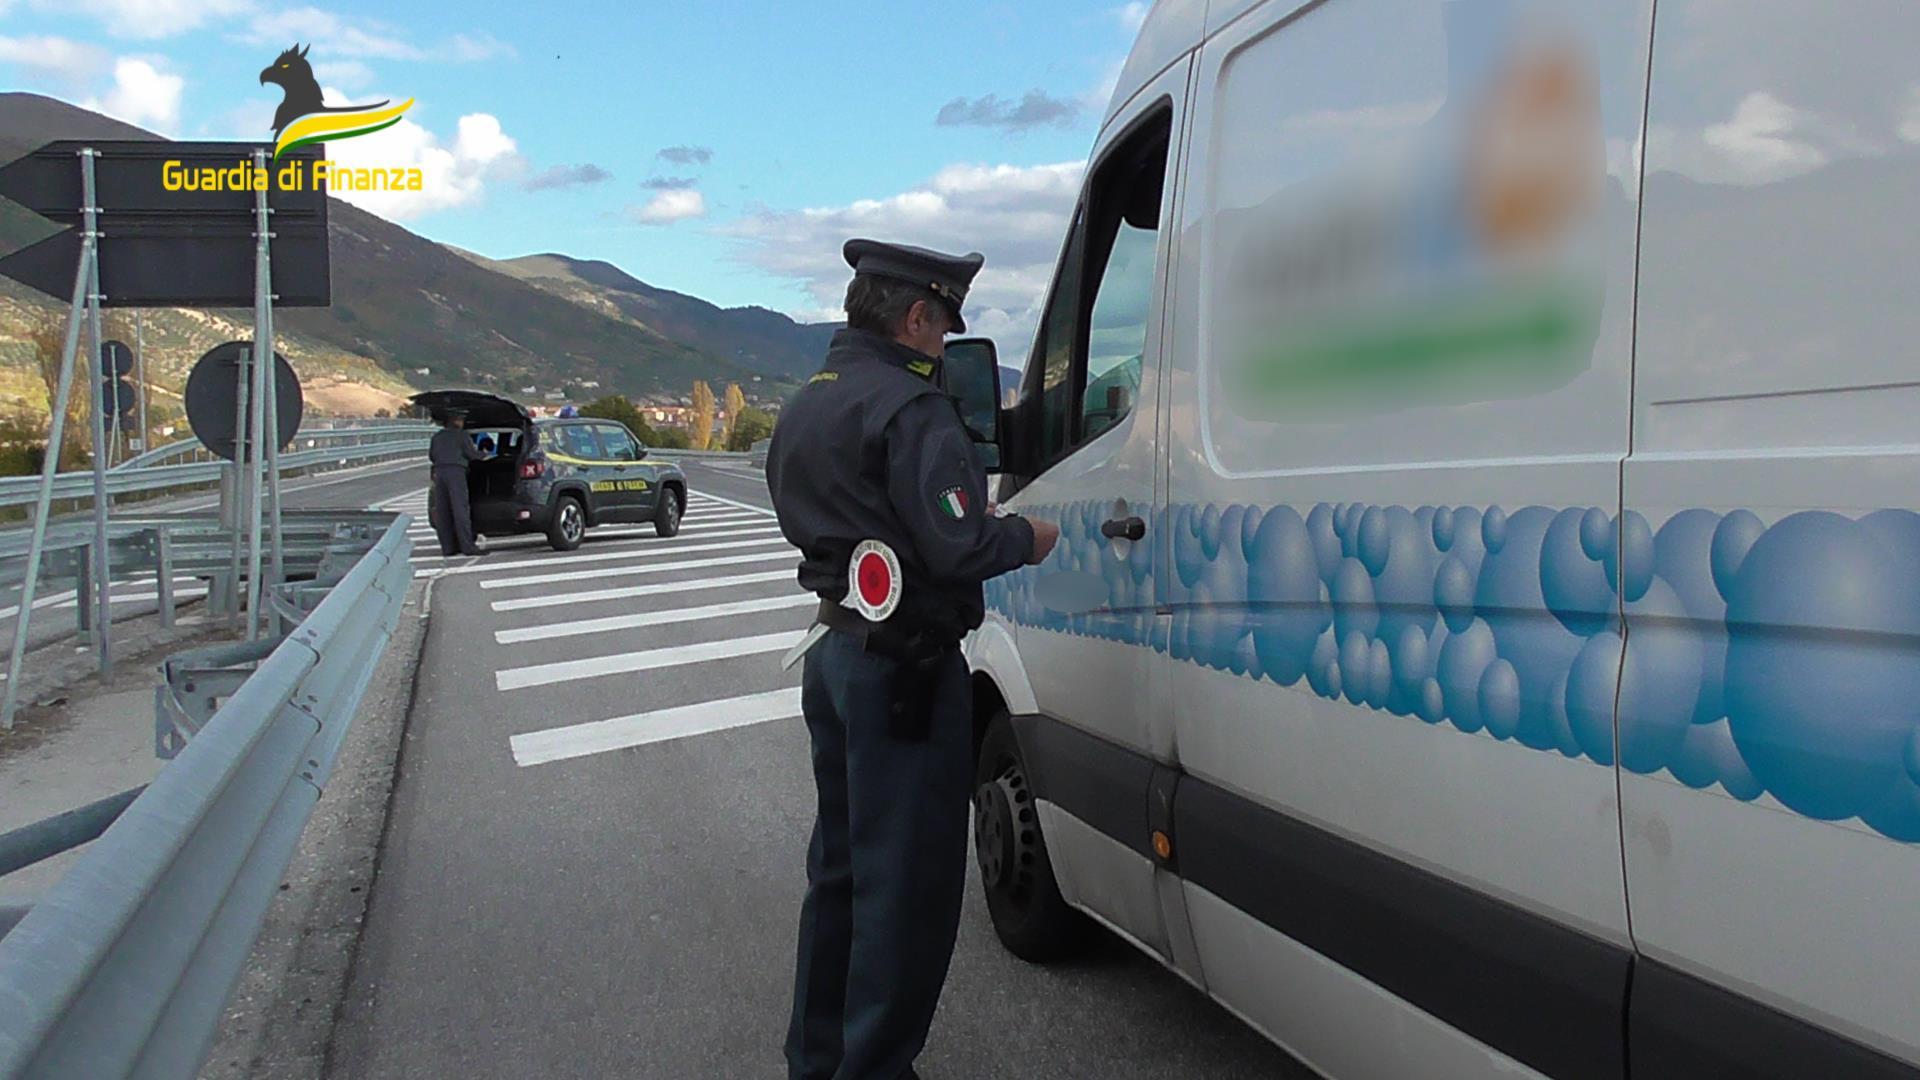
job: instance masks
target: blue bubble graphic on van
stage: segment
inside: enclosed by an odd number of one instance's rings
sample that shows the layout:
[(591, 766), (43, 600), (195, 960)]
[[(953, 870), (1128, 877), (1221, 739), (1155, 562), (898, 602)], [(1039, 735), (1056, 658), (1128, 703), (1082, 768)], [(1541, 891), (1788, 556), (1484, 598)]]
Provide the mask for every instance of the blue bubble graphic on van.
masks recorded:
[[(1092, 501), (1030, 510), (1062, 522), (1062, 540), (1048, 561), (987, 583), (988, 606), (1021, 625), (1154, 648), (1179, 661), (1497, 740), (1622, 768), (1751, 801), (1765, 792), (1793, 811), (1822, 820), (1858, 819), (1888, 837), (1920, 842), (1920, 513), (1884, 509), (1856, 519), (1825, 512), (1797, 513), (1768, 525), (1751, 511), (1682, 510), (1656, 529), (1639, 513), (1612, 515), (1598, 508), (1180, 505), (1155, 513), (1153, 539), (1118, 552), (1098, 529), (1111, 507)], [(1065, 569), (1105, 579), (1107, 608), (1070, 614), (1049, 610), (1033, 595), (1036, 580)], [(1154, 619), (1156, 552), (1173, 573), (1174, 618)]]

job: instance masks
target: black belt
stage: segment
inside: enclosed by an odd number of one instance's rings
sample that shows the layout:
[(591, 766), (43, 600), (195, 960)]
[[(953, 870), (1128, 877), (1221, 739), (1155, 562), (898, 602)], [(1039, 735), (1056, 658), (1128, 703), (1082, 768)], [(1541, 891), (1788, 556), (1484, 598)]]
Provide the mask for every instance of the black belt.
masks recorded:
[(861, 641), (868, 652), (901, 661), (919, 662), (937, 657), (959, 645), (958, 639), (921, 630), (910, 631), (889, 621), (877, 622), (870, 621), (853, 609), (823, 598), (819, 605), (815, 620), (830, 629), (848, 633)]

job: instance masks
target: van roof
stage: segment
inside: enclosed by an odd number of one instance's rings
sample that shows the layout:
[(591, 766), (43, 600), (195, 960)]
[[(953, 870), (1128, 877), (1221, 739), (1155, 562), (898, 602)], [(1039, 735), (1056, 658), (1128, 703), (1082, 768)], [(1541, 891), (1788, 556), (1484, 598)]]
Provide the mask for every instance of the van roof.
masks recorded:
[[(1180, 57), (1203, 41), (1209, 28), (1209, 0), (1156, 0), (1146, 15), (1131, 51), (1123, 65), (1103, 118), (1103, 125), (1150, 81)], [(1242, 3), (1222, 6), (1243, 8), (1249, 5)]]

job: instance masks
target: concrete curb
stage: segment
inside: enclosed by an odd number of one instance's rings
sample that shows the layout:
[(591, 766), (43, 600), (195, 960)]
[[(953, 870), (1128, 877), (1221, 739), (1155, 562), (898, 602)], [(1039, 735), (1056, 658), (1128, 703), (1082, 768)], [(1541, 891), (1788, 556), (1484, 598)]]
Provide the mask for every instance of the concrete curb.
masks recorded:
[(254, 1078), (316, 1080), (324, 1074), (328, 1049), (359, 943), (385, 829), (398, 756), (408, 721), (427, 627), (425, 608), (429, 581), (413, 585), (397, 627), (382, 658), (325, 791), (314, 812), (232, 1000), (201, 1076), (207, 1080)]

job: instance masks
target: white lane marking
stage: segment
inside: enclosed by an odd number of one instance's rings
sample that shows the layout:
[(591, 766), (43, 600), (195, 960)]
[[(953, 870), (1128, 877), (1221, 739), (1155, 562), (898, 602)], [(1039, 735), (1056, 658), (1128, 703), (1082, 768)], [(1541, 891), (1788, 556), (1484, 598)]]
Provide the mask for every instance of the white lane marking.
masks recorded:
[[(629, 550), (632, 542), (660, 539), (667, 543), (673, 538), (658, 538), (652, 525), (636, 526), (607, 526), (591, 528), (586, 535), (586, 544), (593, 549), (610, 549), (622, 544), (621, 550)], [(738, 535), (772, 531), (753, 518), (742, 514), (743, 521), (717, 522), (703, 518), (696, 524), (682, 524), (681, 533), (708, 533), (714, 535)], [(537, 547), (547, 542), (544, 535), (522, 534), (487, 538), (487, 547), (494, 552)], [(743, 525), (760, 525), (745, 532), (716, 532), (723, 528)], [(562, 559), (585, 557), (557, 554), (536, 561), (549, 565), (557, 558)], [(409, 533), (417, 539), (436, 539), (436, 534), (429, 530)], [(447, 558), (439, 555), (430, 554), (414, 556), (415, 562)], [(690, 539), (704, 539), (708, 537), (686, 537)]]
[(705, 497), (722, 504), (742, 510), (750, 511), (768, 517), (775, 516), (773, 510), (734, 500), (709, 494)]
[(804, 637), (805, 630), (794, 630), (719, 641), (696, 643), (496, 670), (496, 688), (502, 692), (606, 676), (782, 651)]
[[(791, 582), (796, 577), (792, 568), (725, 577), (688, 580), (513, 599), (491, 602), (491, 610), (498, 612), (532, 609), (685, 592), (698, 592), (733, 586), (783, 580)], [(731, 562), (768, 561), (778, 556), (756, 556), (749, 559), (730, 559)]]
[(540, 566), (568, 565), (611, 561), (644, 559), (653, 556), (712, 550), (784, 541), (775, 529), (762, 527), (731, 532), (724, 531), (699, 538), (705, 540), (728, 536), (758, 536), (752, 540), (737, 540), (716, 544), (699, 544), (658, 547), (624, 547), (618, 550), (570, 555), (563, 558), (548, 557), (507, 561), (489, 561), (447, 572), (470, 573), (496, 573)]
[[(481, 589), (519, 587), (624, 576), (631, 576), (757, 560), (766, 556), (756, 555), (752, 557), (722, 556), (650, 564), (644, 563), (602, 567), (595, 569), (519, 575), (515, 577), (485, 579), (480, 583)], [(778, 544), (783, 549), (773, 555), (797, 560), (797, 550), (787, 546), (781, 537), (768, 537), (755, 540), (730, 541), (716, 544), (692, 545), (671, 549), (662, 549), (652, 554), (672, 554), (729, 550)]]
[(424, 487), (414, 491), (401, 494), (371, 505), (368, 509), (377, 510), (386, 510), (403, 507), (425, 507), (428, 503), (430, 489)]
[(557, 624), (495, 631), (496, 643), (507, 644), (604, 633), (621, 630), (688, 622), (816, 605), (817, 597), (810, 592), (683, 608), (650, 611)]
[(797, 686), (767, 692), (682, 706), (512, 736), (509, 742), (516, 764), (524, 767), (801, 716), (801, 690)]

